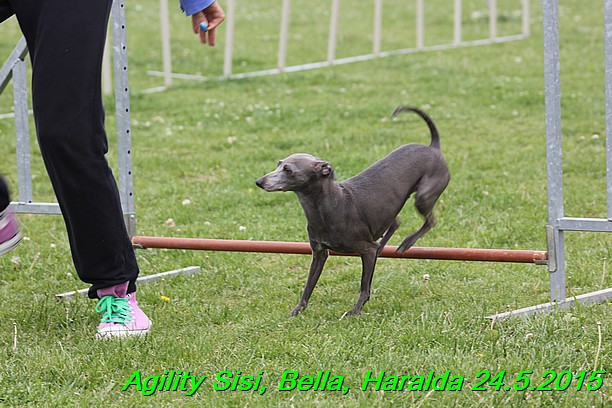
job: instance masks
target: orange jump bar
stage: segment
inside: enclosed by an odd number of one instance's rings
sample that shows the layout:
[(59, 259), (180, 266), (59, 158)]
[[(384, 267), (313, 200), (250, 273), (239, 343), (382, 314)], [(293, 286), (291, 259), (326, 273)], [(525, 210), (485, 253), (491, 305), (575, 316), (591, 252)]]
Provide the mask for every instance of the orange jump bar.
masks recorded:
[[(300, 254), (312, 254), (309, 243), (303, 242), (259, 241), (187, 238), (133, 236), (132, 243), (136, 246), (143, 248), (153, 248), (199, 250), (245, 252)], [(547, 264), (547, 251), (462, 248), (413, 247), (402, 254), (395, 253), (397, 247), (386, 246), (379, 257), (421, 259), (497, 262), (529, 263), (542, 264)], [(357, 254), (347, 254), (330, 251), (331, 255), (355, 256)]]

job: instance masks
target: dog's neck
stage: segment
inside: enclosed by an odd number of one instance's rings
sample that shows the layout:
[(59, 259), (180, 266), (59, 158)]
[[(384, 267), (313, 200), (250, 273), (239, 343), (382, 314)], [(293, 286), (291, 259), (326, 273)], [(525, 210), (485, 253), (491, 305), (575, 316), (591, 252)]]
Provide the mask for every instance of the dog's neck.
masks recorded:
[(341, 186), (330, 178), (322, 178), (313, 183), (309, 184), (306, 188), (296, 191), (295, 192), (309, 222), (316, 222), (316, 220), (320, 220), (327, 214), (331, 213), (338, 204), (338, 200), (342, 197)]

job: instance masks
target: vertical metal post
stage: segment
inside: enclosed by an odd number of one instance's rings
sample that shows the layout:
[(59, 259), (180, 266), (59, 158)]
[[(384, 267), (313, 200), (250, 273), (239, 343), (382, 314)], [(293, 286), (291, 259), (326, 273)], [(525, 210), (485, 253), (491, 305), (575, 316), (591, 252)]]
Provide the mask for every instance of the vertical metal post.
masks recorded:
[(11, 209), (16, 212), (25, 213), (60, 214), (58, 203), (32, 203), (32, 185), (30, 155), (29, 124), (29, 119), (26, 66), (25, 58), (28, 52), (26, 40), (23, 36), (17, 44), (5, 63), (0, 69), (0, 94), (13, 78), (16, 144), (18, 180), (18, 201), (11, 203)]
[(224, 59), (223, 76), (227, 77), (231, 76), (232, 72), (232, 58), (234, 29), (235, 13), (235, 0), (227, 0), (226, 21), (225, 20), (226, 28), (226, 33)]
[(330, 64), (334, 63), (335, 58), (337, 39), (337, 30), (339, 10), (339, 6), (340, 0), (332, 0), (331, 14), (330, 19), (330, 24), (328, 44), (327, 62)]
[(606, 106), (606, 157), (607, 201), (607, 219), (612, 221), (612, 0), (604, 0), (604, 35), (605, 57), (605, 72)]
[(135, 236), (135, 211), (133, 189), (132, 158), (132, 149), (130, 119), (130, 102), (128, 80), (128, 60), (125, 9), (125, 0), (115, 0), (113, 4), (112, 16), (114, 62), (115, 93), (116, 109), (116, 120), (118, 147), (119, 190), (125, 222), (130, 236)]
[(462, 40), (462, 0), (455, 0), (454, 3), (454, 44), (460, 44)]
[(18, 198), (21, 203), (32, 203), (32, 184), (30, 152), (29, 131), (28, 102), (26, 63), (24, 59), (18, 59), (12, 69), (13, 73), (14, 105), (17, 161), (18, 181)]
[(291, 0), (283, 0), (282, 4), (281, 19), (281, 24), (279, 38), (279, 47), (277, 65), (278, 69), (282, 72), (284, 70), (286, 63), (287, 46), (288, 38), (288, 33), (290, 14), (290, 6)]
[(372, 51), (373, 55), (378, 56), (380, 55), (381, 47), (381, 41), (382, 19), (382, 0), (374, 0), (374, 15), (373, 42), (373, 46)]
[(170, 24), (168, 8), (168, 0), (160, 0), (160, 24), (162, 48), (162, 56), (164, 79), (164, 86), (169, 88), (172, 84), (172, 63), (171, 54), (170, 31)]
[(489, 0), (489, 35), (490, 39), (494, 39), (497, 38), (497, 0)]
[(28, 52), (26, 40), (22, 37), (17, 44), (11, 53), (2, 67), (0, 67), (0, 93), (2, 93), (8, 84), (11, 80), (13, 76), (13, 66), (17, 60), (24, 60)]
[(522, 31), (523, 35), (528, 36), (530, 35), (530, 4), (529, 0), (522, 0)]
[(423, 0), (416, 0), (416, 48), (424, 48), (424, 5)]
[(542, 0), (543, 8), (544, 66), (546, 133), (546, 147), (548, 187), (548, 231), (547, 238), (550, 257), (549, 264), (551, 301), (564, 301), (566, 296), (565, 276), (564, 232), (559, 228), (558, 221), (564, 214), (563, 199), (561, 107), (560, 70), (559, 34), (558, 23), (558, 9), (557, 0)]

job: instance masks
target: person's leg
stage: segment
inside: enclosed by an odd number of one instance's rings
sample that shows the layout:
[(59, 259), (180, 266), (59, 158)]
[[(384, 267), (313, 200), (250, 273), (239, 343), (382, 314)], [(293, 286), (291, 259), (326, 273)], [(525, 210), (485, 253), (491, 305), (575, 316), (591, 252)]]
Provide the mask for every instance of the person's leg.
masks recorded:
[(1, 22), (7, 19), (13, 15), (14, 13), (12, 9), (9, 4), (8, 0), (0, 0), (0, 22)]
[(80, 0), (16, 0), (11, 2), (27, 41), (33, 65), (32, 83), (34, 116), (40, 148), (66, 224), (76, 270), (82, 280), (92, 284), (89, 295), (96, 299), (98, 289), (130, 281), (130, 292), (135, 290), (134, 281), (139, 273), (133, 250), (126, 231), (115, 180), (105, 158), (108, 149), (100, 87), (101, 64), (111, 0), (98, 0), (94, 2), (84, 2)]
[(14, 249), (19, 243), (21, 239), (21, 232), (15, 216), (8, 208), (10, 201), (8, 186), (0, 174), (0, 256)]
[(80, 279), (91, 284), (88, 297), (99, 298), (99, 290), (127, 284), (127, 294), (136, 291), (135, 281), (139, 272), (133, 248), (126, 230), (116, 182), (104, 155), (109, 151), (104, 125), (104, 113), (101, 94), (101, 68), (108, 21), (112, 0), (97, 0), (93, 2), (78, 0), (9, 0), (28, 43), (32, 65), (32, 91), (34, 115), (39, 145), (66, 224), (74, 264)]

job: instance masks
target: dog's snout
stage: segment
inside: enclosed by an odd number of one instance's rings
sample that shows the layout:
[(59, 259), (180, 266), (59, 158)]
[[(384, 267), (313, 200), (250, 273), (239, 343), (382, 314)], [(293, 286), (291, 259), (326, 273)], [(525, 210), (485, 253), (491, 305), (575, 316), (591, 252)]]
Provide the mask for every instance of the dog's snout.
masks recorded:
[(256, 184), (259, 188), (263, 188), (263, 178), (264, 177), (260, 178), (255, 182)]

